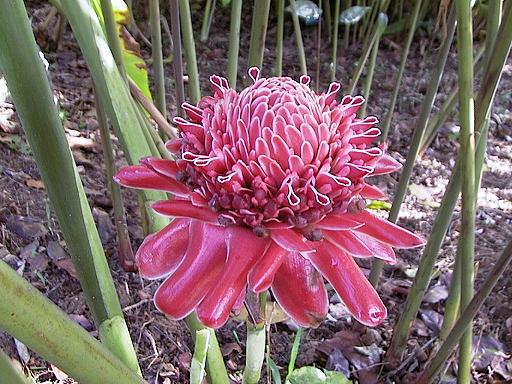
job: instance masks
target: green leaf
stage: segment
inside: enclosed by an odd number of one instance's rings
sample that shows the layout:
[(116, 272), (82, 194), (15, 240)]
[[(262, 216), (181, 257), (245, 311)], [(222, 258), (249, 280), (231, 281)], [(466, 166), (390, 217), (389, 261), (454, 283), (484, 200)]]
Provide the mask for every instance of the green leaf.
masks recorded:
[(346, 378), (343, 374), (333, 371), (323, 371), (315, 367), (310, 366), (306, 366), (295, 370), (292, 373), (287, 379), (286, 384), (351, 384), (352, 382)]
[(339, 17), (339, 23), (342, 24), (351, 25), (356, 24), (370, 11), (371, 7), (367, 6), (353, 6), (348, 8), (341, 13)]

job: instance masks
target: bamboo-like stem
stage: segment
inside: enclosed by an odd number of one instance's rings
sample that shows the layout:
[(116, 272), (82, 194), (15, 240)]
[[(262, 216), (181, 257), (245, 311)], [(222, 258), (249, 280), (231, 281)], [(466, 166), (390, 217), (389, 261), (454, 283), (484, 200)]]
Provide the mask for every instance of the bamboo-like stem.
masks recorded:
[[(401, 207), (406, 195), (408, 186), (419, 150), (427, 125), (429, 116), (432, 109), (441, 79), (455, 31), (456, 27), (455, 18), (455, 12), (452, 6), (449, 24), (449, 30), (441, 48), (439, 50), (434, 69), (424, 98), (422, 102), (421, 110), (419, 116), (411, 141), (405, 164), (401, 174), (398, 186), (394, 196), (391, 209), (389, 215), (389, 220), (395, 223), (398, 219)], [(370, 281), (374, 286), (378, 286), (378, 281), (382, 273), (384, 264), (379, 260), (374, 260), (370, 275)], [(395, 351), (391, 346), (390, 350), (394, 355)]]
[(193, 29), (190, 8), (189, 0), (179, 0), (179, 5), (181, 26), (183, 42), (187, 66), (188, 78), (188, 83), (187, 87), (188, 91), (188, 95), (192, 103), (196, 104), (201, 98), (199, 75), (198, 71)]
[(192, 359), (190, 371), (190, 384), (201, 384), (203, 380), (205, 373), (205, 366), (210, 338), (211, 332), (207, 329), (202, 329), (197, 331), (196, 330), (194, 352)]
[(237, 78), (238, 70), (239, 50), (240, 34), (240, 30), (242, 6), (243, 2), (242, 0), (231, 0), (231, 7), (230, 30), (229, 40), (228, 63), (228, 81), (231, 88), (236, 89)]
[(176, 96), (178, 115), (183, 116), (183, 110), (182, 105), (185, 100), (184, 82), (183, 65), (182, 56), (181, 39), (180, 16), (179, 5), (178, 0), (169, 0), (169, 9), (171, 20), (171, 26), (173, 42), (173, 59), (174, 73), (176, 88)]
[(337, 62), (337, 56), (339, 23), (340, 5), (340, 0), (335, 0), (334, 14), (335, 14), (333, 29), (332, 42), (332, 53), (331, 70), (331, 74), (330, 78), (331, 82), (334, 82), (336, 78)]
[[(459, 121), (461, 128), (460, 140), (461, 150), (462, 192), (461, 233), (458, 241), (462, 243), (460, 252), (461, 262), (461, 290), (460, 305), (461, 309), (465, 309), (473, 297), (474, 283), (474, 253), (476, 204), (475, 177), (475, 135), (474, 130), (473, 61), (473, 34), (471, 4), (465, 0), (457, 0), (456, 3), (458, 28), (457, 37), (459, 97)], [(459, 345), (459, 360), (457, 382), (461, 384), (470, 383), (471, 379), (471, 363), (473, 355), (472, 336), (473, 338), (472, 323), (469, 323)]]
[(0, 382), (8, 384), (29, 384), (29, 380), (14, 366), (9, 356), (0, 348)]
[(358, 113), (359, 117), (366, 115), (366, 110), (373, 80), (374, 71), (379, 48), (380, 40), (381, 36), (388, 24), (388, 19), (385, 13), (381, 13), (378, 18), (377, 34), (371, 51), (370, 60), (368, 66), (367, 73), (363, 87), (363, 96), (365, 100), (363, 105)]
[[(26, 135), (39, 169), (75, 266), (92, 315), (97, 326), (101, 329), (101, 324), (118, 316), (122, 321), (117, 323), (117, 333), (128, 336), (128, 340), (120, 339), (106, 345), (133, 370), (139, 370), (134, 349), (131, 343), (115, 288), (86, 196), (61, 124), (45, 70), (39, 57), (38, 50), (23, 2), (19, 0), (4, 0), (0, 17), (0, 35), (7, 37), (0, 40), (0, 66), (4, 73)], [(19, 49), (21, 43), (24, 50)], [(107, 335), (100, 336), (108, 339)]]
[(392, 94), (389, 108), (385, 118), (382, 130), (381, 140), (384, 141), (386, 140), (388, 135), (398, 95), (402, 78), (405, 68), (412, 41), (415, 33), (416, 27), (419, 17), (420, 9), (422, 4), (422, 0), (416, 0), (414, 8), (411, 17), (411, 21), (408, 34), (404, 48), (403, 48), (401, 60), (396, 80), (395, 87)]
[(282, 75), (283, 46), (284, 30), (284, 10), (285, 0), (277, 0), (276, 6), (277, 20), (276, 42), (275, 55), (276, 57), (275, 62), (275, 66), (274, 75), (278, 77)]
[(251, 29), (251, 35), (249, 53), (248, 61), (249, 67), (257, 67), (261, 69), (263, 64), (264, 51), (267, 29), (270, 7), (270, 0), (254, 0), (254, 5)]
[[(322, 19), (321, 16), (317, 26), (317, 34), (316, 51), (317, 49), (316, 56), (316, 60), (315, 83), (315, 89), (317, 93), (319, 92), (320, 82), (320, 75), (321, 57), (320, 59), (322, 48)], [(321, 12), (322, 9), (322, 0), (318, 0), (318, 5)]]
[(210, 333), (206, 364), (207, 377), (209, 384), (229, 384), (229, 380), (226, 369), (224, 364), (222, 354), (214, 330), (210, 328), (207, 328), (199, 322), (194, 312), (185, 318), (185, 322), (191, 333), (195, 342), (196, 332), (200, 330), (207, 329)]
[(124, 66), (122, 56), (122, 52), (119, 40), (119, 32), (118, 32), (111, 0), (101, 0), (101, 7), (106, 33), (106, 37), (113, 56), (117, 66), (122, 76), (125, 80), (127, 77), (126, 70)]
[[(429, 238), (418, 267), (413, 285), (405, 303), (405, 307), (395, 328), (390, 350), (393, 346), (393, 354), (388, 354), (387, 359), (391, 364), (395, 363), (404, 348), (407, 338), (409, 325), (415, 317), (419, 308), (422, 298), (428, 286), (434, 263), (449, 225), (461, 187), (461, 178), (460, 161), (458, 160), (455, 166), (439, 209)], [(512, 4), (508, 2), (492, 54), (492, 58), (482, 80), (482, 85), (476, 99), (476, 107), (475, 124), (477, 136), (476, 178), (478, 179), (483, 167), (483, 155), (485, 151), (485, 122), (492, 104), (512, 43)]]
[[(155, 90), (155, 104), (158, 109), (164, 118), (166, 117), (166, 106), (165, 83), (163, 58), (160, 16), (160, 9), (159, 0), (149, 0), (150, 16), (151, 37), (152, 47), (152, 62)], [(165, 132), (161, 132), (161, 135), (165, 135)]]
[(490, 59), (491, 51), (495, 43), (498, 30), (501, 22), (502, 6), (503, 8), (502, 0), (489, 0), (488, 4), (487, 19), (486, 24), (485, 59), (485, 66), (489, 65)]
[(307, 75), (307, 67), (305, 53), (302, 36), (300, 24), (296, 10), (296, 4), (295, 0), (289, 0), (290, 6), (291, 15), (293, 23), (298, 55), (301, 73), (303, 75)]
[(166, 118), (150, 100), (146, 98), (135, 82), (129, 78), (129, 85), (131, 93), (150, 115), (154, 119), (158, 126), (160, 130), (164, 132), (167, 138), (173, 138), (177, 137), (176, 129), (171, 126), (166, 119)]
[(330, 42), (332, 29), (332, 20), (331, 9), (330, 0), (322, 0), (323, 2), (322, 8), (323, 10), (323, 18), (325, 21), (326, 31), (326, 35), (328, 38), (328, 42)]
[(243, 373), (243, 384), (257, 384), (259, 381), (263, 364), (265, 357), (266, 335), (264, 322), (257, 324), (253, 324), (249, 321), (247, 321), (247, 331), (246, 354), (246, 366)]
[[(345, 50), (348, 49), (349, 44), (350, 30), (350, 25), (348, 24), (346, 24), (344, 30), (344, 34), (343, 38), (344, 44), (344, 48)], [(352, 1), (350, 0), (346, 0), (346, 7), (344, 8), (349, 8), (351, 5)], [(341, 15), (337, 14), (335, 19), (338, 24), (339, 24), (339, 18), (340, 16)]]
[(22, 342), (45, 359), (55, 365), (81, 383), (86, 384), (95, 384), (99, 383), (110, 384), (139, 384), (146, 383), (138, 374), (129, 368), (110, 351), (76, 323), (70, 320), (64, 312), (21, 277), (4, 262), (0, 260), (0, 289), (2, 296), (0, 303), (0, 328)]
[(203, 43), (207, 41), (208, 39), (209, 32), (212, 18), (215, 6), (215, 0), (206, 0), (205, 10), (204, 11), (201, 29), (200, 39)]
[(124, 270), (133, 272), (137, 270), (134, 260), (134, 256), (128, 231), (125, 215), (125, 211), (121, 194), (120, 187), (117, 183), (113, 182), (113, 178), (116, 172), (115, 165), (115, 157), (106, 115), (105, 111), (98, 101), (96, 88), (93, 87), (96, 105), (96, 113), (100, 133), (107, 179), (107, 184), (110, 191), (113, 209), (114, 221), (116, 230), (118, 245), (118, 254), (119, 262)]
[(451, 331), (460, 311), (460, 293), (461, 285), (460, 287), (461, 273), (461, 259), (459, 255), (461, 251), (461, 243), (459, 242), (453, 270), (450, 284), (448, 297), (446, 303), (441, 330), (439, 334), (437, 343), (441, 344), (447, 337)]
[(512, 241), (510, 241), (501, 255), (496, 261), (492, 270), (487, 276), (485, 281), (480, 289), (474, 296), (470, 302), (464, 310), (452, 329), (450, 333), (431, 363), (427, 366), (422, 374), (417, 381), (417, 384), (428, 384), (433, 383), (437, 375), (446, 363), (449, 357), (459, 340), (467, 330), (473, 319), (478, 312), (485, 300), (490, 294), (512, 260)]

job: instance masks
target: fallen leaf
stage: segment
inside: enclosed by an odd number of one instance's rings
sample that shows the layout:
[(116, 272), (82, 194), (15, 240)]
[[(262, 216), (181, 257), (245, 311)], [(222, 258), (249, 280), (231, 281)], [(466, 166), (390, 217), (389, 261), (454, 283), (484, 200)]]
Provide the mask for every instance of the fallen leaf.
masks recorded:
[(221, 350), (223, 356), (227, 356), (234, 352), (235, 351), (239, 353), (242, 353), (242, 349), (238, 343), (232, 342), (234, 343), (230, 343), (224, 344), (222, 345)]
[(326, 365), (326, 369), (343, 373), (345, 376), (349, 377), (351, 373), (350, 371), (349, 362), (347, 359), (339, 349), (335, 348), (332, 351), (327, 360)]
[(446, 299), (448, 296), (448, 290), (447, 286), (443, 285), (437, 285), (432, 288), (425, 294), (424, 301), (428, 303), (434, 304)]
[(96, 144), (92, 139), (83, 137), (78, 137), (66, 135), (68, 142), (69, 145), (71, 149), (83, 148), (84, 149), (92, 149), (96, 147)]
[(51, 365), (52, 371), (55, 376), (57, 380), (61, 381), (61, 382), (68, 379), (69, 377), (68, 375), (55, 366), (53, 365)]
[(426, 326), (434, 332), (434, 334), (438, 334), (440, 332), (442, 324), (443, 318), (443, 316), (439, 313), (433, 310), (427, 309), (425, 310), (420, 310), (420, 315)]
[(26, 184), (28, 187), (40, 189), (45, 189), (44, 184), (42, 180), (31, 179), (27, 179), (26, 182)]
[(54, 261), (55, 265), (69, 273), (74, 278), (78, 279), (77, 273), (72, 261), (68, 258), (64, 258), (66, 259), (62, 259)]

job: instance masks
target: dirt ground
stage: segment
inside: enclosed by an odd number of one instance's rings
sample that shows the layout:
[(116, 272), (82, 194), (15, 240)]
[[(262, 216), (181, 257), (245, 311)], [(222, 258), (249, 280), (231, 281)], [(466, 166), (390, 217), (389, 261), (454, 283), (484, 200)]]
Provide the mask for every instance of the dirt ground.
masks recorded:
[[(50, 66), (50, 77), (62, 110), (61, 116), (103, 241), (123, 308), (145, 377), (151, 383), (187, 383), (192, 344), (190, 335), (183, 323), (170, 321), (156, 310), (150, 299), (158, 283), (145, 281), (136, 274), (123, 271), (117, 263), (115, 230), (112, 223), (112, 206), (107, 188), (89, 73), (69, 26), (58, 48), (48, 45), (52, 30), (40, 28), (50, 7), (36, 2), (28, 2), (34, 29)], [(386, 268), (380, 292), (390, 312), (388, 320), (375, 329), (362, 329), (354, 324), (336, 295), (332, 294), (329, 317), (319, 328), (306, 330), (299, 351), (297, 366), (311, 365), (343, 372), (361, 383), (389, 382), (404, 383), (411, 380), (427, 360), (440, 326), (459, 232), (460, 216), (458, 207), (436, 265), (436, 272), (413, 328), (404, 363), (393, 372), (382, 370), (382, 357), (389, 343), (394, 322), (401, 310), (422, 250), (398, 251), (399, 263)], [(83, 327), (95, 334), (85, 302), (37, 169), (10, 101), (1, 99), (4, 86), (0, 84), (0, 256)], [(477, 286), (483, 281), (510, 237), (512, 228), (512, 61), (505, 69), (494, 107), (476, 223)], [(410, 189), (400, 216), (401, 224), (427, 237), (454, 164), (458, 149), (455, 120), (450, 118), (415, 168)], [(476, 319), (474, 377), (477, 383), (512, 382), (512, 273), (506, 273)], [(420, 30), (414, 41), (401, 87), (389, 142), (389, 150), (400, 161), (404, 161), (426, 87), (439, 42)], [(387, 110), (400, 59), (403, 36), (384, 37), (378, 59), (372, 93), (369, 99), (368, 112), (383, 119)], [(208, 93), (207, 80), (211, 73), (226, 75), (229, 9), (218, 6), (207, 43), (196, 43), (203, 94)], [(74, 383), (71, 379), (0, 331), (0, 347), (8, 352), (39, 383)], [(218, 333), (230, 377), (236, 382), (240, 381), (243, 367), (245, 324), (231, 319)], [(292, 324), (278, 323), (270, 327), (270, 353), (284, 376), (296, 328)], [(283, 73), (297, 79), (300, 75), (291, 20), (286, 19), (285, 31)], [(348, 87), (348, 79), (360, 55), (360, 46), (356, 45), (348, 49), (340, 48), (337, 74), (343, 88)], [(143, 239), (134, 193), (124, 191), (129, 228), (135, 249)], [(239, 69), (239, 86), (246, 69), (251, 17), (249, 2), (245, 2), (243, 14)], [(302, 29), (309, 70), (314, 80), (317, 61), (316, 27)], [(456, 55), (451, 52), (436, 104), (437, 109), (453, 87), (456, 79)], [(270, 76), (274, 64), (275, 18), (271, 16), (266, 44), (263, 75)], [(331, 45), (324, 37), (320, 49), (320, 90), (328, 86)], [(166, 64), (167, 100), (171, 117), (176, 112), (172, 65)], [(391, 196), (398, 181), (398, 174), (377, 178), (377, 184)], [(451, 364), (443, 378), (444, 383), (454, 383), (455, 364)], [(196, 32), (200, 26), (202, 12), (192, 3)], [(118, 150), (119, 165), (125, 164), (122, 153)], [(168, 54), (169, 40), (164, 36), (165, 53)], [(146, 23), (140, 22), (141, 29), (148, 36)], [(142, 44), (144, 54), (149, 58), (150, 50)], [(367, 273), (370, 264), (362, 264)]]

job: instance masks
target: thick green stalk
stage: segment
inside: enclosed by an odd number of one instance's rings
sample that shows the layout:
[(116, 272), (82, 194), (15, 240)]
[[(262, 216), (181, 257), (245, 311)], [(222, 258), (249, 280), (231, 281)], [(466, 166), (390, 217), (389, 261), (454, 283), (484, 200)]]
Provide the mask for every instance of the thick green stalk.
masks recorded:
[(188, 80), (188, 95), (192, 103), (196, 104), (200, 100), (201, 96), (196, 54), (193, 29), (190, 8), (189, 0), (179, 0), (179, 5), (181, 26), (184, 50), (185, 50), (185, 56), (187, 64)]
[(369, 56), (372, 48), (375, 45), (378, 38), (382, 33), (382, 26), (387, 23), (387, 17), (383, 12), (379, 16), (379, 22), (375, 25), (370, 39), (368, 45), (363, 46), (361, 56), (358, 62), (351, 79), (348, 91), (348, 94), (353, 94), (361, 75), (362, 75), (364, 67)]
[[(61, 124), (45, 70), (42, 64), (23, 2), (19, 0), (2, 0), (0, 5), (4, 11), (0, 15), (0, 35), (8, 37), (0, 40), (0, 66), (3, 70), (19, 116), (36, 161), (80, 280), (88, 304), (97, 326), (101, 328), (101, 324), (117, 316), (123, 317), (117, 295), (90, 208)], [(134, 371), (139, 369), (131, 341), (121, 340), (114, 340), (108, 347), (119, 355)], [(129, 334), (124, 320), (118, 325), (120, 334)], [(128, 350), (122, 347), (129, 345)], [(25, 48), (21, 51), (20, 44)], [(16, 31), (16, 37), (12, 34)]]
[(214, 10), (215, 6), (215, 0), (206, 0), (206, 3), (202, 21), (201, 31), (200, 38), (201, 42), (206, 42), (208, 39), (209, 31)]
[(210, 337), (211, 333), (208, 329), (202, 329), (197, 331), (196, 330), (194, 352), (192, 359), (190, 371), (190, 384), (201, 384), (203, 380), (205, 373), (205, 366)]
[(297, 13), (296, 12), (296, 4), (295, 0), (289, 0), (290, 6), (291, 15), (293, 23), (295, 36), (296, 39), (297, 49), (301, 71), (301, 74), (307, 75), (307, 67), (305, 54), (303, 41), (302, 36), (301, 29)]
[(10, 358), (4, 351), (0, 349), (0, 382), (8, 384), (29, 384), (29, 380), (14, 366)]
[(371, 52), (370, 59), (368, 66), (367, 73), (363, 87), (363, 96), (365, 101), (362, 107), (358, 113), (359, 116), (365, 116), (368, 103), (368, 99), (370, 95), (370, 92), (373, 80), (374, 71), (379, 48), (380, 40), (382, 34), (387, 26), (388, 22), (388, 17), (384, 14), (380, 14), (378, 20), (377, 31), (377, 35), (374, 42)]
[[(317, 29), (316, 54), (316, 59), (315, 82), (315, 90), (318, 94), (319, 93), (320, 81), (320, 71), (321, 61), (322, 39), (322, 19), (321, 17), (317, 25)], [(322, 0), (318, 0), (318, 5), (321, 12), (322, 9)]]
[(399, 70), (397, 76), (395, 87), (392, 94), (391, 101), (388, 111), (386, 115), (382, 131), (381, 141), (385, 141), (389, 132), (390, 127), (399, 91), (401, 82), (411, 45), (414, 35), (419, 17), (418, 17), (422, 2), (422, 0), (416, 0), (414, 8), (412, 12), (410, 25), (408, 34), (405, 45), (403, 49), (402, 54)]
[[(433, 267), (450, 222), (453, 211), (461, 189), (461, 177), (460, 162), (457, 161), (436, 217), (431, 233), (419, 264), (413, 285), (406, 301), (404, 310), (394, 330), (392, 342), (386, 359), (393, 365), (400, 357), (401, 353), (404, 349), (408, 334), (408, 327), (416, 316), (423, 296), (428, 286)], [(476, 111), (475, 122), (477, 142), (476, 155), (476, 178), (479, 179), (483, 166), (483, 156), (485, 152), (486, 135), (485, 123), (495, 95), (512, 43), (512, 4), (508, 2), (492, 54), (492, 58), (482, 80), (482, 85), (476, 99)]]
[[(164, 69), (162, 47), (161, 27), (160, 20), (160, 9), (159, 0), (149, 0), (150, 16), (151, 37), (152, 47), (152, 62), (155, 90), (155, 105), (163, 116), (166, 117), (166, 103), (165, 86)], [(165, 136), (165, 133), (161, 132)]]
[[(349, 44), (350, 30), (350, 25), (348, 24), (346, 24), (344, 30), (344, 37), (343, 35), (344, 41), (344, 48), (345, 50), (348, 49)], [(346, 0), (346, 9), (350, 7), (352, 3), (352, 1), (350, 0)], [(337, 14), (336, 17), (336, 22), (339, 23), (339, 14)]]
[[(120, 141), (129, 163), (134, 165), (141, 158), (151, 154), (151, 142), (148, 142), (144, 134), (144, 126), (139, 118), (134, 102), (129, 92), (127, 85), (116, 66), (112, 53), (107, 44), (97, 17), (88, 0), (78, 0), (73, 2), (62, 2), (62, 9), (72, 28), (83, 54), (98, 92), (99, 102), (103, 105), (116, 134)], [(165, 226), (168, 220), (152, 211), (148, 211), (152, 228), (151, 231), (155, 231)], [(167, 199), (166, 194), (162, 192), (145, 190), (140, 192), (146, 202)]]
[(332, 20), (331, 9), (330, 0), (322, 0), (323, 2), (322, 8), (323, 10), (323, 16), (321, 20), (325, 20), (326, 30), (326, 34), (328, 37), (328, 39), (331, 39), (332, 25)]
[(112, 0), (101, 0), (101, 8), (105, 26), (106, 36), (108, 43), (117, 66), (123, 78), (127, 77), (125, 68), (123, 62), (122, 56), (122, 52), (119, 40), (117, 26), (114, 15)]
[(231, 88), (236, 89), (238, 69), (239, 52), (240, 32), (241, 15), (242, 7), (242, 0), (231, 0), (231, 7), (230, 30), (229, 40), (228, 63), (228, 81)]
[(331, 73), (331, 79), (330, 77), (331, 82), (334, 82), (336, 78), (337, 60), (338, 36), (339, 24), (340, 4), (340, 0), (335, 0), (335, 4), (334, 13), (337, 16), (332, 20), (334, 20), (333, 31), (332, 43), (333, 45), (332, 50)]
[(206, 327), (198, 321), (195, 312), (184, 319), (195, 341), (196, 332), (202, 330), (206, 329), (210, 332), (209, 345), (207, 354), (206, 367), (208, 382), (211, 384), (229, 384), (229, 380), (226, 369), (224, 364), (222, 354), (214, 330)]
[(178, 115), (183, 116), (184, 110), (183, 112), (182, 104), (185, 100), (184, 81), (181, 41), (180, 14), (178, 0), (169, 0), (169, 11), (171, 19), (171, 25), (173, 44), (173, 61), (176, 90), (176, 96)]
[(145, 382), (138, 374), (129, 368), (110, 351), (76, 323), (70, 320), (66, 314), (41, 293), (22, 278), (4, 262), (0, 260), (0, 289), (2, 296), (0, 303), (0, 328), (25, 344), (31, 349), (81, 383), (86, 384), (140, 384)]
[(502, 7), (503, 7), (502, 0), (490, 0), (488, 3), (487, 19), (486, 24), (486, 34), (485, 49), (486, 53), (485, 58), (485, 65), (487, 66), (490, 61), (491, 53), (496, 40), (496, 38), (501, 21)]
[(114, 221), (116, 230), (118, 245), (118, 254), (119, 262), (124, 270), (129, 271), (136, 271), (133, 252), (125, 216), (125, 212), (120, 187), (117, 183), (113, 182), (113, 178), (116, 172), (115, 165), (115, 158), (106, 114), (102, 106), (97, 100), (97, 93), (93, 86), (96, 104), (96, 113), (100, 133), (106, 171), (107, 181), (108, 187), (110, 191), (113, 209)]
[(257, 67), (261, 69), (263, 64), (264, 51), (267, 29), (270, 7), (270, 0), (254, 0), (254, 5), (251, 29), (251, 35), (249, 52), (248, 63), (249, 67)]
[(284, 24), (284, 0), (277, 0), (276, 10), (277, 16), (277, 21), (276, 44), (275, 52), (276, 57), (275, 62), (275, 68), (274, 75), (278, 77), (282, 75), (283, 46)]
[(256, 384), (259, 382), (262, 368), (265, 357), (266, 335), (264, 322), (255, 325), (248, 321), (247, 322), (247, 330), (246, 353), (246, 365), (243, 374), (243, 384)]
[(511, 261), (512, 259), (512, 240), (507, 246), (501, 255), (495, 263), (493, 269), (491, 270), (482, 286), (464, 310), (437, 354), (429, 365), (425, 369), (423, 373), (417, 381), (417, 384), (428, 384), (433, 383), (437, 375), (447, 362), (449, 357), (459, 340), (467, 330), (473, 319), (478, 312), (486, 298), (490, 295), (493, 289)]
[[(455, 19), (455, 12), (452, 6), (449, 22), (449, 30), (445, 39), (438, 53), (435, 66), (424, 98), (422, 102), (421, 110), (418, 118), (409, 149), (404, 167), (402, 171), (397, 189), (394, 196), (389, 216), (389, 220), (395, 223), (398, 219), (401, 207), (406, 195), (408, 186), (419, 151), (422, 140), (425, 133), (430, 113), (432, 109), (442, 76), (455, 31), (456, 26)], [(370, 275), (370, 280), (373, 285), (377, 286), (383, 269), (384, 263), (380, 260), (375, 260)]]
[[(460, 142), (461, 148), (462, 194), (461, 233), (458, 241), (462, 243), (460, 252), (461, 262), (461, 294), (460, 303), (461, 309), (465, 309), (473, 297), (474, 283), (474, 258), (476, 199), (477, 195), (475, 189), (475, 149), (473, 77), (473, 35), (471, 5), (467, 0), (456, 0), (458, 28), (457, 37), (459, 100), (459, 122), (461, 127)], [(469, 323), (459, 345), (459, 360), (457, 382), (463, 384), (471, 382), (471, 365), (473, 354), (472, 336), (473, 338), (472, 323)]]
[(453, 271), (450, 283), (449, 292), (444, 311), (443, 322), (437, 343), (441, 343), (446, 340), (460, 312), (460, 293), (461, 287), (460, 283), (461, 279), (461, 259), (459, 256), (462, 243), (459, 242)]

